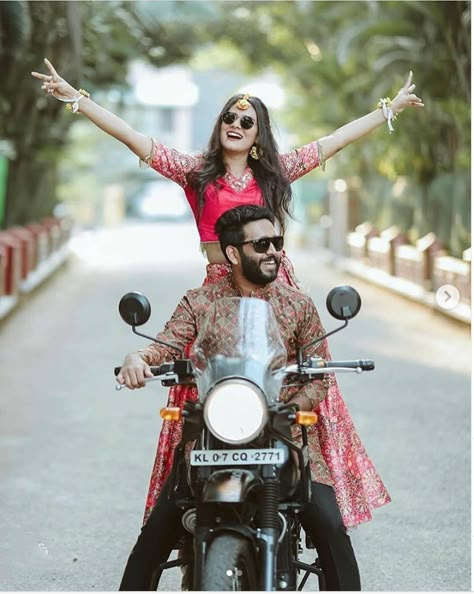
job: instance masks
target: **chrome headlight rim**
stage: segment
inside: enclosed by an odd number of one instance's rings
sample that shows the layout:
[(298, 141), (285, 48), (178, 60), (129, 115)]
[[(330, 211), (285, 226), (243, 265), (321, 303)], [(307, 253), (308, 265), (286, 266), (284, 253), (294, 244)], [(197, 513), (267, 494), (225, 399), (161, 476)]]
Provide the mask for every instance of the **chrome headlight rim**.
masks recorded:
[[(264, 394), (258, 385), (246, 379), (237, 377), (227, 377), (214, 384), (208, 391), (204, 403), (204, 419), (206, 426), (213, 435), (222, 442), (232, 445), (240, 445), (250, 442), (260, 435), (268, 420), (268, 405)], [(260, 418), (253, 431), (245, 435), (245, 437), (239, 439), (235, 438), (231, 438), (219, 431), (210, 419), (210, 410), (214, 398), (218, 397), (217, 394), (222, 398), (222, 391), (227, 389), (244, 389), (255, 397), (255, 401), (260, 407)], [(230, 395), (224, 395), (224, 399)]]

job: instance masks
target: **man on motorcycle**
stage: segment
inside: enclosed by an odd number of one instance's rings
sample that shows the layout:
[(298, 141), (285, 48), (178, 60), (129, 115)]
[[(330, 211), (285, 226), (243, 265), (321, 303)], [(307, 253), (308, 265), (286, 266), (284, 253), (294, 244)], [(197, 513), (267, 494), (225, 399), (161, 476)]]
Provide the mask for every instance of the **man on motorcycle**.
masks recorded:
[[(211, 303), (220, 298), (232, 296), (255, 297), (264, 299), (271, 304), (280, 327), (281, 337), (286, 348), (289, 362), (295, 362), (297, 349), (308, 344), (324, 332), (313, 301), (304, 293), (276, 281), (283, 248), (283, 237), (276, 233), (274, 215), (266, 208), (254, 205), (235, 207), (221, 216), (216, 226), (222, 250), (231, 266), (233, 272), (217, 284), (207, 285), (187, 292), (157, 339), (183, 348), (196, 337)], [(321, 452), (316, 431), (308, 430), (312, 481), (311, 503), (307, 504), (300, 514), (301, 524), (316, 547), (325, 577), (327, 590), (360, 591), (360, 577), (353, 549), (339, 510), (328, 469)], [(167, 559), (183, 530), (181, 523), (182, 511), (169, 496), (170, 481), (168, 480), (130, 555), (119, 590), (148, 590), (154, 569)], [(117, 378), (118, 382), (132, 389), (144, 386), (144, 378), (153, 377), (149, 367), (171, 360), (177, 352), (161, 344), (154, 343), (144, 349), (127, 355)], [(313, 410), (327, 395), (329, 379), (283, 389), (281, 399), (295, 404), (302, 410)]]

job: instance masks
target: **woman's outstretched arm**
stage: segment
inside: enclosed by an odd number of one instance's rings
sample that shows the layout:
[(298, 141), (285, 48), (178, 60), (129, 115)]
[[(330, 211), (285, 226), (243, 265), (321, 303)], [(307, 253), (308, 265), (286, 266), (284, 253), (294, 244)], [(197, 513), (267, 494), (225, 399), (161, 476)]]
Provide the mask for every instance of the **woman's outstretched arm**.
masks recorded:
[(103, 108), (88, 97), (83, 95), (60, 76), (58, 74), (51, 63), (45, 57), (44, 61), (49, 72), (48, 75), (36, 72), (31, 72), (32, 76), (42, 81), (42, 89), (57, 99), (68, 102), (73, 103), (76, 99), (80, 98), (77, 104), (77, 109), (99, 128), (127, 146), (135, 154), (142, 159), (148, 156), (152, 148), (152, 144), (150, 139), (132, 128), (128, 123), (109, 111)]
[[(387, 123), (387, 119), (382, 108), (377, 108), (376, 110), (341, 127), (331, 134), (318, 140), (322, 151), (324, 160), (328, 159), (336, 153), (351, 143), (370, 133), (379, 126)], [(395, 116), (408, 107), (424, 107), (422, 100), (413, 93), (415, 86), (412, 82), (413, 74), (411, 70), (406, 82), (395, 97), (391, 102), (390, 108)]]

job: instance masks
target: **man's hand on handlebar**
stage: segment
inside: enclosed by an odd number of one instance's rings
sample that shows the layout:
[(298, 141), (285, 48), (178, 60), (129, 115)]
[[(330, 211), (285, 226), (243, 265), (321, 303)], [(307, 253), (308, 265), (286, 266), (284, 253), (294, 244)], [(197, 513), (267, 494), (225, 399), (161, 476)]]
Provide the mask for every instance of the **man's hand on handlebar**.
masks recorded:
[(145, 378), (152, 378), (153, 374), (150, 369), (150, 368), (138, 353), (130, 353), (125, 358), (120, 371), (116, 377), (117, 382), (122, 385), (126, 385), (127, 388), (132, 389), (143, 387), (145, 386)]

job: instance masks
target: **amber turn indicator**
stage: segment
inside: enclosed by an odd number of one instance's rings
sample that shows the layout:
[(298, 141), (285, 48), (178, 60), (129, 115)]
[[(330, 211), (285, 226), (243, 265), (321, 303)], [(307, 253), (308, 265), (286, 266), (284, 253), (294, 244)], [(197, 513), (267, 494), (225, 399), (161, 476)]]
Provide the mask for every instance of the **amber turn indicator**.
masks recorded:
[(182, 416), (181, 409), (178, 407), (165, 407), (160, 410), (160, 415), (163, 420), (170, 421), (178, 421), (180, 420)]
[(296, 423), (300, 425), (310, 426), (316, 424), (318, 420), (317, 414), (312, 411), (298, 411), (296, 414)]

